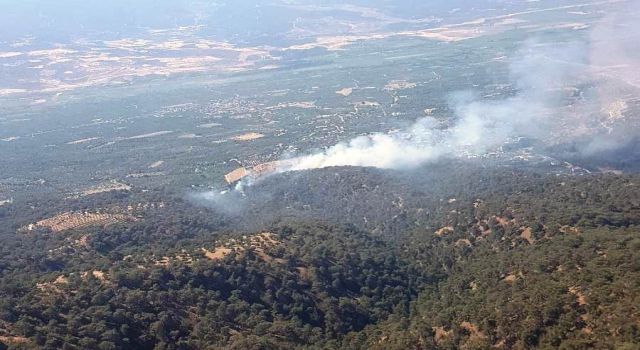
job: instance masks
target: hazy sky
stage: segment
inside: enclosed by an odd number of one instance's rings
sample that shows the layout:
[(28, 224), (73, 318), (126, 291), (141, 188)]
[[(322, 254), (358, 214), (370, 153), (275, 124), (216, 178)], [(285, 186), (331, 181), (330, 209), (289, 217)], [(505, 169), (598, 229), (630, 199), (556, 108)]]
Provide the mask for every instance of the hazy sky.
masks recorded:
[[(198, 0), (63, 0), (59, 1), (43, 0), (0, 0), (0, 41), (9, 42), (32, 36), (41, 42), (67, 42), (89, 36), (94, 39), (127, 37), (143, 32), (148, 28), (169, 28), (199, 24), (204, 25), (203, 34), (214, 35), (218, 39), (234, 41), (248, 41), (263, 38), (271, 40), (291, 29), (296, 21), (312, 21), (318, 18), (331, 18), (338, 20), (358, 18), (379, 22), (378, 14), (395, 18), (417, 19), (433, 16), (445, 19), (458, 20), (468, 15), (496, 14), (501, 11), (513, 11), (549, 4), (558, 5), (577, 2), (569, 0), (543, 0), (533, 3), (522, 1), (492, 0), (433, 0), (429, 1), (409, 0), (235, 0), (202, 1)], [(361, 12), (362, 7), (374, 10)]]

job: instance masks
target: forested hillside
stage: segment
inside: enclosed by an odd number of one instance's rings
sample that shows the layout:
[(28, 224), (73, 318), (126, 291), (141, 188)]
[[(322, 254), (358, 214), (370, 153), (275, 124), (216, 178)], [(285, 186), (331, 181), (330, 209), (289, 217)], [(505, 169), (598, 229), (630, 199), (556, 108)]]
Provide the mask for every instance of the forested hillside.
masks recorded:
[[(523, 170), (486, 169), (469, 165), (434, 165), (414, 173), (400, 173), (362, 168), (334, 168), (275, 176), (247, 189), (233, 213), (190, 201), (183, 193), (128, 191), (48, 203), (44, 212), (29, 202), (1, 208), (0, 283), (0, 348), (25, 349), (206, 349), (475, 349), (584, 348), (637, 349), (640, 341), (640, 175), (593, 174), (580, 176)], [(67, 212), (65, 219), (78, 217), (83, 226), (42, 220)]]

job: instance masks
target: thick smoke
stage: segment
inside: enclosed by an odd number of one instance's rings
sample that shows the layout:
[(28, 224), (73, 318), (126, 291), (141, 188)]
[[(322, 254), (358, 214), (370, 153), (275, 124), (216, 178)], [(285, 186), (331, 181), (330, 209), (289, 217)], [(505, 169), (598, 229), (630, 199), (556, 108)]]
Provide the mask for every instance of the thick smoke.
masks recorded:
[(598, 101), (604, 116), (600, 121), (605, 132), (590, 139), (583, 151), (587, 154), (595, 154), (615, 150), (625, 146), (639, 136), (637, 120), (624, 120), (633, 117), (624, 113), (630, 101), (637, 101), (640, 88), (640, 20), (638, 2), (631, 1), (631, 5), (624, 10), (606, 16), (590, 35), (591, 48), (589, 58), (590, 62), (591, 74), (597, 82), (596, 88)]
[(515, 93), (511, 96), (500, 100), (484, 100), (470, 92), (451, 94), (450, 103), (456, 119), (452, 125), (446, 126), (431, 117), (419, 119), (407, 130), (390, 134), (375, 133), (332, 146), (318, 153), (300, 157), (280, 170), (299, 170), (337, 166), (365, 166), (396, 169), (413, 167), (445, 157), (479, 156), (519, 137), (535, 139), (548, 146), (564, 143), (576, 143), (581, 154), (588, 155), (619, 148), (638, 136), (637, 122), (626, 117), (627, 99), (637, 97), (640, 84), (640, 27), (634, 19), (633, 10), (624, 15), (617, 14), (605, 17), (583, 40), (547, 43), (534, 40), (526, 41), (510, 65), (510, 71)]

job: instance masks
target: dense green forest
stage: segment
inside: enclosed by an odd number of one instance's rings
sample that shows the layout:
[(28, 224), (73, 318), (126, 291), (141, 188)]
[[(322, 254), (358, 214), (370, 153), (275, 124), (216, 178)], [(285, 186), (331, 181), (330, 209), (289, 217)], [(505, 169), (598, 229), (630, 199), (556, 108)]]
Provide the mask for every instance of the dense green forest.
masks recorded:
[[(587, 175), (553, 174), (532, 169), (490, 168), (467, 164), (435, 165), (409, 173), (360, 168), (333, 168), (274, 176), (247, 189), (230, 212), (192, 200), (186, 194), (169, 190), (116, 192), (63, 200), (46, 198), (0, 207), (0, 348), (21, 349), (450, 349), (552, 349), (638, 349), (640, 341), (640, 175), (591, 174)], [(60, 230), (39, 226), (28, 231), (24, 226), (66, 212), (128, 213), (132, 219)]]

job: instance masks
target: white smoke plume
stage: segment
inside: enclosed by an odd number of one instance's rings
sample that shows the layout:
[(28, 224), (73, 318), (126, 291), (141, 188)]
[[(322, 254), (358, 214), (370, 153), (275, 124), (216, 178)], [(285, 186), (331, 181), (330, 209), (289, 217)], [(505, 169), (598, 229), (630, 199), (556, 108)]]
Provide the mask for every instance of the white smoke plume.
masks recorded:
[(637, 12), (633, 15), (614, 14), (603, 19), (585, 39), (572, 42), (546, 43), (533, 40), (526, 41), (509, 67), (516, 94), (501, 100), (484, 100), (469, 92), (452, 94), (451, 105), (455, 113), (455, 122), (447, 127), (431, 117), (418, 119), (413, 126), (401, 132), (387, 134), (375, 133), (335, 145), (317, 153), (298, 157), (279, 171), (314, 169), (332, 166), (366, 166), (391, 169), (410, 168), (445, 157), (477, 156), (497, 148), (512, 139), (526, 137), (542, 141), (545, 145), (588, 139), (581, 151), (585, 154), (618, 148), (639, 134), (636, 124), (625, 121), (626, 98), (637, 98), (640, 84), (640, 28)]
[[(394, 169), (410, 168), (445, 157), (472, 156), (481, 155), (503, 144), (513, 138), (521, 136), (534, 137), (544, 134), (558, 98), (547, 90), (551, 87), (560, 87), (562, 83), (572, 71), (572, 67), (562, 67), (558, 63), (550, 64), (545, 56), (529, 54), (538, 50), (535, 42), (525, 44), (522, 56), (527, 58), (519, 61), (510, 68), (517, 81), (518, 93), (514, 96), (498, 101), (482, 100), (471, 92), (461, 92), (450, 95), (450, 99), (456, 118), (452, 125), (444, 125), (435, 118), (427, 117), (419, 119), (408, 129), (390, 134), (378, 133), (358, 137), (349, 141), (332, 146), (321, 152), (296, 158), (295, 162), (281, 170), (301, 170), (334, 166), (364, 166)], [(534, 77), (529, 74), (532, 67), (536, 67)]]

